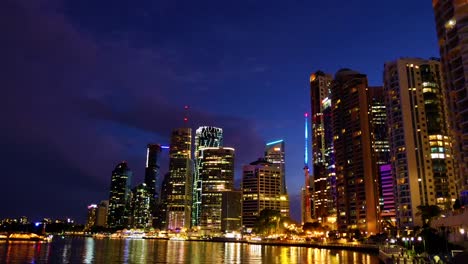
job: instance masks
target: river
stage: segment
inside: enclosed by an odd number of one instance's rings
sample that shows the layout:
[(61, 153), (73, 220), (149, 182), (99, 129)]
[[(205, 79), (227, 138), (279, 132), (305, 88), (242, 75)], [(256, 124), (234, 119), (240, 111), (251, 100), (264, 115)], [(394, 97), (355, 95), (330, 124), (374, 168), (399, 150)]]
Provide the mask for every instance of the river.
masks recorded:
[(196, 263), (212, 263), (216, 264), (225, 263), (311, 263), (321, 264), (330, 263), (336, 264), (349, 263), (378, 264), (380, 259), (375, 255), (350, 251), (287, 246), (253, 245), (252, 244), (190, 241), (149, 240), (139, 239), (129, 239), (123, 240), (115, 239), (69, 238), (55, 237), (51, 243), (16, 242), (12, 243), (0, 243), (0, 263)]

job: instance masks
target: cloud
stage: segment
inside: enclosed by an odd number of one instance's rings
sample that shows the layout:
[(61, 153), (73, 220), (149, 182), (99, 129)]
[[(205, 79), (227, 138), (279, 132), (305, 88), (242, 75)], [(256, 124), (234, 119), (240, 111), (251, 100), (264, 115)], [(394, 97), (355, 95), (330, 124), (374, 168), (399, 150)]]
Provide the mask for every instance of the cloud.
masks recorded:
[[(0, 44), (0, 71), (4, 77), (0, 79), (4, 101), (0, 121), (8, 127), (0, 132), (2, 148), (0, 158), (8, 167), (4, 183), (8, 188), (1, 195), (4, 201), (20, 195), (20, 201), (6, 205), (0, 217), (15, 216), (22, 214), (34, 216), (72, 216), (82, 220), (85, 213), (85, 204), (107, 198), (111, 172), (116, 163), (124, 159), (128, 160), (138, 179), (142, 179), (146, 143), (157, 141), (167, 141), (171, 130), (182, 125), (183, 103), (196, 94), (185, 83), (198, 81), (203, 75), (187, 75), (179, 68), (190, 69), (172, 50), (166, 50), (155, 47), (134, 47), (129, 39), (102, 39), (90, 32), (80, 29), (63, 13), (60, 1), (39, 1), (33, 4), (29, 1), (8, 0), (0, 2), (0, 30), (2, 37)], [(225, 143), (237, 148), (238, 173), (241, 165), (250, 161), (263, 148), (254, 123), (250, 120), (216, 113), (206, 105), (190, 111), (193, 127), (206, 124), (222, 127), (226, 130)], [(38, 199), (43, 201), (40, 211), (36, 205)]]

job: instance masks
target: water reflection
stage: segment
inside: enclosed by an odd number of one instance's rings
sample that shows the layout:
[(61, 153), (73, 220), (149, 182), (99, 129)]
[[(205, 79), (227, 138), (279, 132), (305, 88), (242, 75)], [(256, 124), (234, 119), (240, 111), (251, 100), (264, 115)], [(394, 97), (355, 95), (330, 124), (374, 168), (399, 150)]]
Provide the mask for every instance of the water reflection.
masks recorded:
[(374, 264), (379, 263), (377, 256), (352, 251), (297, 247), (290, 247), (268, 246), (234, 243), (197, 242), (183, 241), (151, 240), (145, 240), (139, 239), (131, 240), (80, 238), (55, 239), (52, 243), (47, 244), (31, 243), (0, 243), (0, 263), (156, 263), (212, 263), (216, 264), (227, 263), (310, 263), (325, 264), (351, 263)]
[(92, 263), (94, 256), (94, 239), (92, 238), (86, 238), (85, 243), (85, 251), (83, 261), (83, 263)]

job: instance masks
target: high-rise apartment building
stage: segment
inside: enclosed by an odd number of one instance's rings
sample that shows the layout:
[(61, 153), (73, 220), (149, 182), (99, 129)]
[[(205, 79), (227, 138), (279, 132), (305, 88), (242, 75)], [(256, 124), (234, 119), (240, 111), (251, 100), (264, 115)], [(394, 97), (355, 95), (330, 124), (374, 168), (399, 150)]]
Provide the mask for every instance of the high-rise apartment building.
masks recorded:
[(221, 232), (222, 212), (222, 193), (226, 191), (232, 191), (234, 183), (234, 149), (226, 147), (206, 147), (204, 148), (200, 148), (198, 158), (199, 162), (198, 171), (201, 184), (201, 205), (199, 226), (203, 229), (216, 233)]
[(271, 163), (279, 168), (281, 172), (280, 176), (281, 180), (281, 193), (286, 199), (281, 201), (281, 208), (280, 210), (283, 215), (290, 215), (289, 201), (286, 184), (285, 165), (285, 145), (284, 140), (278, 140), (276, 141), (268, 142), (265, 147), (265, 160)]
[(150, 205), (152, 216), (155, 212), (156, 201), (158, 194), (157, 181), (160, 181), (159, 176), (160, 169), (160, 165), (161, 145), (157, 144), (148, 144), (147, 147), (146, 163), (145, 172), (145, 176), (144, 183), (146, 184), (151, 201), (150, 200)]
[(169, 154), (169, 169), (170, 173), (167, 185), (168, 190), (166, 194), (167, 198), (166, 203), (167, 228), (173, 230), (175, 229), (190, 228), (190, 224), (192, 200), (192, 176), (193, 172), (191, 156), (191, 128), (180, 128), (174, 130), (172, 133)]
[(129, 168), (125, 161), (118, 164), (112, 173), (109, 202), (108, 219), (107, 218), (109, 228), (123, 228), (128, 227), (130, 223), (129, 221), (131, 205), (131, 182), (133, 173)]
[(426, 60), (414, 58), (405, 58), (384, 64), (384, 87), (386, 98), (387, 114), (389, 133), (392, 174), (396, 182), (396, 218), (400, 229), (422, 226), (421, 217), (416, 216), (418, 205), (439, 205), (443, 210), (450, 209), (457, 196), (455, 177), (454, 158), (452, 154), (452, 142), (446, 121), (447, 109), (444, 100), (444, 88), (440, 68), (440, 62), (436, 60)]
[(147, 228), (152, 226), (152, 221), (151, 200), (152, 202), (150, 191), (152, 190), (144, 183), (142, 183), (136, 187), (132, 191), (132, 228)]
[(201, 160), (199, 159), (201, 148), (208, 147), (223, 147), (223, 130), (220, 128), (208, 126), (201, 126), (196, 130), (195, 141), (194, 160), (195, 169), (193, 182), (192, 199), (192, 217), (191, 221), (192, 227), (198, 226), (200, 225), (201, 209), (202, 186), (202, 182), (200, 178), (200, 172), (199, 172), (201, 164), (200, 165)]
[(310, 76), (311, 109), (312, 143), (313, 183), (313, 217), (320, 222), (333, 226), (336, 221), (336, 201), (335, 180), (333, 157), (333, 140), (330, 95), (331, 97), (330, 86), (333, 79), (332, 75), (320, 71), (318, 71)]
[(445, 85), (445, 97), (448, 109), (449, 125), (453, 142), (453, 147), (456, 164), (456, 178), (458, 189), (461, 191), (464, 204), (468, 204), (468, 33), (468, 1), (464, 0), (433, 0), (433, 6), (435, 14), (436, 29), (440, 51), (443, 80)]
[[(243, 166), (243, 172), (241, 188), (242, 192), (242, 225), (246, 228), (253, 228), (256, 220), (262, 210), (267, 209), (275, 210), (281, 212), (281, 207), (282, 201), (287, 200), (286, 196), (281, 193), (281, 169), (265, 159), (260, 159), (245, 166)], [(288, 217), (289, 215), (282, 213), (282, 217)]]
[(362, 232), (378, 233), (378, 217), (379, 213), (378, 202), (378, 191), (376, 182), (377, 172), (373, 154), (369, 102), (367, 76), (348, 69), (342, 69), (337, 72), (330, 87), (332, 104), (332, 124), (337, 196), (337, 226), (340, 233), (345, 233), (350, 229), (358, 229)]

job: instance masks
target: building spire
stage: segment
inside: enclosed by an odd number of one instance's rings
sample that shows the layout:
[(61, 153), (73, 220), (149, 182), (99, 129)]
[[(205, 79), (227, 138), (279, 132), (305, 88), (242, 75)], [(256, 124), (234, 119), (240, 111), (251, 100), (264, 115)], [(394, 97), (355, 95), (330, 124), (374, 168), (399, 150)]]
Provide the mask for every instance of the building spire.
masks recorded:
[(188, 120), (188, 115), (189, 107), (190, 106), (186, 105), (184, 107), (184, 116), (183, 120), (185, 125), (187, 125), (189, 118)]

